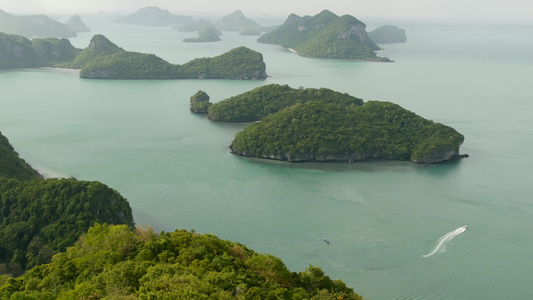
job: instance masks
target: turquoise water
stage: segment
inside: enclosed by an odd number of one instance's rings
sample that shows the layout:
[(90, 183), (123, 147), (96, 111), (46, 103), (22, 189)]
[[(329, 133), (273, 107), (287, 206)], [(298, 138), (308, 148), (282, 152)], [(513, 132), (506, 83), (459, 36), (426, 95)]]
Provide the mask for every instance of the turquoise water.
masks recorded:
[[(532, 27), (491, 27), (404, 23), (396, 23), (407, 30), (408, 43), (387, 45), (382, 53), (396, 62), (390, 63), (322, 60), (299, 57), (277, 46), (255, 43), (256, 38), (225, 33), (221, 42), (209, 44), (181, 43), (182, 38), (195, 36), (165, 28), (151, 28), (103, 23), (87, 23), (94, 31), (71, 40), (76, 47), (86, 47), (93, 34), (101, 33), (126, 50), (154, 53), (173, 63), (183, 63), (196, 57), (215, 56), (235, 47), (244, 45), (263, 53), (270, 78), (264, 81), (191, 80), (133, 81), (114, 80), (106, 81), (80, 79), (76, 70), (37, 69), (0, 71), (0, 129), (24, 158), (47, 176), (71, 176), (86, 180), (99, 180), (116, 189), (130, 201), (137, 225), (149, 225), (157, 230), (192, 229), (243, 243), (257, 251), (280, 256), (292, 271), (304, 270), (309, 264), (320, 266), (331, 278), (340, 278), (362, 295), (371, 299), (531, 299), (533, 292), (529, 279), (533, 268), (529, 255), (533, 246), (533, 208), (531, 179), (533, 143), (533, 86)], [(248, 159), (231, 155), (228, 148), (234, 135), (246, 125), (213, 123), (189, 112), (189, 98), (200, 89), (206, 91), (214, 102), (269, 83), (288, 84), (293, 87), (327, 87), (369, 100), (392, 101), (424, 117), (452, 126), (466, 136), (461, 151), (471, 156), (460, 161), (425, 167), (411, 163), (374, 161), (361, 163), (299, 164)], [(437, 248), (440, 238), (466, 224), (469, 228), (461, 233), (448, 235), (434, 255), (423, 257)], [(331, 242), (328, 246), (321, 240), (324, 236)]]

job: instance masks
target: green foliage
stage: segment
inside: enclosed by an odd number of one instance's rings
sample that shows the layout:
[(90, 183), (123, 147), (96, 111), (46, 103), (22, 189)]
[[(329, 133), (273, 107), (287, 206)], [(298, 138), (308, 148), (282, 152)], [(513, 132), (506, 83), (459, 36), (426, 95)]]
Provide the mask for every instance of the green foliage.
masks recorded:
[(386, 25), (375, 29), (369, 32), (368, 33), (369, 38), (375, 42), (380, 44), (391, 43), (395, 43), (406, 42), (406, 36), (405, 29), (402, 29), (396, 26), (390, 25)]
[(257, 41), (263, 43), (278, 44), (284, 47), (293, 49), (299, 54), (305, 56), (321, 58), (342, 59), (361, 59), (379, 61), (389, 61), (388, 59), (377, 57), (374, 51), (380, 49), (372, 40), (368, 38), (365, 30), (366, 25), (352, 16), (346, 15), (340, 17), (326, 10), (312, 17), (309, 16), (301, 17), (292, 14), (283, 25), (272, 31), (264, 34)]
[(266, 68), (262, 54), (258, 52), (245, 47), (237, 47), (219, 56), (211, 58), (197, 58), (185, 64), (181, 65), (181, 72), (185, 78), (207, 78), (214, 79), (218, 78), (235, 79), (266, 79)]
[(39, 66), (39, 62), (32, 47), (32, 42), (28, 39), (22, 36), (2, 33), (0, 31), (0, 69), (29, 68)]
[(367, 37), (365, 30), (366, 25), (350, 15), (344, 15), (333, 20), (329, 25), (318, 32), (311, 38), (300, 44), (294, 48), (300, 55), (321, 58), (344, 59), (360, 59), (375, 60), (377, 57), (374, 51), (380, 49), (374, 42)]
[[(67, 39), (36, 39), (33, 43), (24, 37), (0, 33), (0, 69), (35, 67), (56, 67), (81, 68), (80, 77), (85, 78), (114, 79), (175, 79), (198, 78), (223, 79), (265, 79), (267, 76), (262, 54), (245, 47), (238, 47), (216, 57), (195, 59), (183, 65), (172, 64), (152, 54), (148, 54), (126, 51), (111, 42), (104, 35), (94, 35), (88, 47), (82, 50), (74, 48)], [(212, 30), (205, 35), (216, 35)]]
[(22, 159), (20, 158), (18, 154), (10, 144), (7, 138), (0, 133), (0, 177), (7, 177), (16, 178), (22, 180), (26, 180), (35, 178), (41, 176), (33, 168)]
[(310, 101), (318, 101), (341, 104), (346, 106), (353, 105), (363, 105), (363, 100), (352, 96), (345, 93), (341, 93), (325, 88), (316, 89), (312, 88), (302, 89), (293, 89), (287, 85), (270, 84), (256, 88), (250, 91), (224, 100), (214, 104), (208, 109), (209, 118), (214, 121), (237, 122), (250, 122), (259, 120), (268, 115), (277, 112), (286, 107), (299, 103), (304, 103)]
[(206, 114), (208, 110), (208, 108), (213, 104), (209, 102), (210, 98), (205, 92), (200, 90), (190, 98), (190, 102), (191, 106), (190, 109), (192, 112)]
[(105, 36), (101, 35), (95, 35), (91, 40), (89, 46), (81, 51), (70, 64), (69, 67), (74, 68), (80, 69), (90, 62), (100, 58), (120, 52), (124, 51), (124, 50), (108, 40)]
[(32, 39), (32, 46), (39, 60), (39, 64), (43, 66), (60, 66), (61, 64), (68, 63), (75, 59), (80, 50), (71, 45), (70, 41), (67, 39), (48, 38), (44, 39)]
[(51, 263), (35, 267), (20, 278), (0, 278), (0, 299), (19, 299), (32, 297), (54, 299), (146, 299), (311, 299), (318, 296), (328, 299), (363, 299), (340, 280), (331, 280), (319, 268), (310, 266), (308, 270), (298, 273), (290, 272), (279, 258), (269, 255), (259, 254), (238, 243), (222, 240), (211, 234), (199, 234), (182, 230), (177, 230), (173, 232), (156, 234), (150, 230), (139, 229), (135, 231), (123, 225), (110, 226), (96, 224), (71, 247), (66, 252), (55, 255)]
[(102, 78), (125, 79), (161, 79), (178, 77), (179, 71), (179, 66), (173, 65), (158, 57), (153, 54), (148, 54), (124, 51), (120, 51), (109, 55), (98, 57), (86, 63), (80, 72), (80, 77), (85, 78)]
[(234, 154), (291, 161), (301, 161), (360, 160), (368, 158), (377, 158), (397, 160), (409, 160), (422, 163), (435, 162), (448, 159), (456, 155), (464, 139), (462, 135), (450, 127), (424, 119), (390, 102), (371, 101), (361, 106), (350, 106), (313, 101), (291, 106), (265, 117), (261, 122), (253, 123), (237, 134), (230, 147)]
[(14, 179), (0, 178), (0, 263), (21, 265), (22, 269), (49, 262), (52, 255), (69, 247), (96, 222), (114, 224), (126, 224), (132, 228), (134, 224), (131, 209), (128, 202), (116, 191), (99, 182), (79, 181), (75, 179), (36, 179), (29, 181), (21, 181)]

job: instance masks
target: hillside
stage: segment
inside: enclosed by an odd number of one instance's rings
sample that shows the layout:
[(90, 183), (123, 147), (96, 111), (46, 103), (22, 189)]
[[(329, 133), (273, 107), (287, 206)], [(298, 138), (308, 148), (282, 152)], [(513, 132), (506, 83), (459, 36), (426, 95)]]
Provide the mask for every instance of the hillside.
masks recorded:
[(112, 22), (118, 23), (122, 23), (138, 25), (145, 26), (166, 26), (191, 23), (195, 20), (191, 17), (171, 14), (168, 10), (164, 10), (154, 6), (142, 8), (131, 14), (117, 18)]
[(232, 153), (245, 156), (292, 161), (354, 161), (372, 158), (412, 161), (418, 163), (433, 163), (447, 160), (459, 156), (459, 147), (465, 138), (453, 128), (427, 120), (390, 102), (369, 101), (362, 106), (346, 106), (320, 101), (313, 101), (294, 105), (267, 116), (260, 122), (253, 123), (237, 134), (230, 147)]
[(130, 227), (134, 226), (131, 209), (128, 202), (116, 191), (99, 182), (79, 181), (75, 179), (36, 179), (29, 181), (22, 181), (0, 177), (0, 264), (5, 264), (15, 273), (16, 268), (26, 269), (39, 264), (48, 263), (53, 254), (63, 251), (70, 246), (95, 223), (126, 224)]
[(276, 44), (292, 49), (300, 55), (310, 57), (336, 59), (361, 59), (375, 61), (390, 61), (386, 58), (380, 58), (373, 52), (381, 49), (367, 36), (366, 29), (366, 25), (352, 16), (346, 15), (340, 17), (329, 11), (325, 10), (314, 16), (308, 16), (300, 17), (294, 14), (290, 15), (283, 25), (272, 31), (264, 34), (257, 41), (261, 43)]
[[(182, 65), (171, 64), (160, 58), (152, 54), (148, 54), (116, 50), (116, 48), (109, 46), (110, 49), (114, 49), (110, 55), (101, 55), (84, 64), (80, 72), (80, 77), (84, 78), (103, 79), (192, 79), (196, 78), (207, 79), (262, 79), (266, 78), (266, 67), (263, 60), (262, 54), (244, 47), (235, 48), (219, 56), (211, 58), (198, 58)], [(108, 48), (104, 44), (102, 48)]]
[(74, 48), (67, 39), (36, 39), (32, 41), (21, 36), (0, 33), (0, 69), (47, 67), (59, 67), (80, 69), (80, 77), (98, 79), (193, 79), (197, 78), (208, 79), (265, 79), (267, 76), (262, 54), (245, 47), (238, 47), (216, 57), (195, 59), (182, 65), (172, 64), (152, 54), (141, 53), (126, 51), (110, 41), (103, 35), (95, 35), (85, 49)]
[(68, 28), (68, 26), (52, 19), (44, 15), (27, 15), (19, 16), (8, 13), (0, 9), (0, 32), (11, 34), (21, 35), (28, 38), (32, 38), (36, 37), (45, 38), (50, 37), (61, 38), (76, 37), (76, 32)]
[(208, 109), (208, 118), (213, 121), (236, 122), (250, 122), (259, 120), (268, 115), (277, 112), (286, 107), (299, 103), (303, 103), (309, 101), (321, 101), (335, 103), (345, 105), (363, 105), (363, 100), (344, 93), (341, 93), (324, 88), (319, 89), (307, 88), (294, 89), (286, 85), (271, 84), (256, 88), (252, 90), (236, 96), (234, 96), (214, 104)]
[(51, 263), (34, 268), (19, 278), (0, 278), (0, 298), (5, 299), (337, 299), (354, 300), (363, 298), (339, 280), (332, 280), (318, 267), (311, 266), (306, 270), (298, 273), (289, 271), (280, 259), (268, 254), (259, 254), (241, 244), (220, 239), (213, 235), (179, 230), (157, 234), (149, 230), (132, 230), (126, 226), (95, 225), (73, 246), (63, 253), (57, 254)]
[(395, 43), (402, 43), (407, 41), (405, 30), (393, 25), (385, 25), (368, 32), (368, 36), (376, 43), (380, 44)]
[(5, 136), (4, 137), (0, 131), (0, 177), (7, 177), (14, 178), (22, 180), (27, 180), (36, 178), (41, 176), (33, 168), (22, 159), (20, 158), (18, 154), (14, 149)]

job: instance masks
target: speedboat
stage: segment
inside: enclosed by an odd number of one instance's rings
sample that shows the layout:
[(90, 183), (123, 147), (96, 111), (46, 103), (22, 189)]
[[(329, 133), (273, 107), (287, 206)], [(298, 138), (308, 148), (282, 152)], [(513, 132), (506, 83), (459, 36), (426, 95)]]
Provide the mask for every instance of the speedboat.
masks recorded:
[(467, 229), (467, 225), (465, 225), (462, 227), (466, 230)]

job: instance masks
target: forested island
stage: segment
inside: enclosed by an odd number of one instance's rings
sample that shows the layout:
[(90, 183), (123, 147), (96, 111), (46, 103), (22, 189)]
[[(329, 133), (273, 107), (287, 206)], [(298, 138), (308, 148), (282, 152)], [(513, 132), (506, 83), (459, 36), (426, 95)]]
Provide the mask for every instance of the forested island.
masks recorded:
[(79, 77), (97, 79), (234, 79), (265, 79), (267, 76), (262, 54), (245, 47), (238, 47), (214, 58), (198, 58), (181, 65), (169, 63), (153, 54), (149, 54), (127, 51), (117, 46), (102, 35), (95, 35), (91, 40), (89, 46), (84, 49), (77, 49), (66, 39), (59, 39), (51, 38), (30, 40), (21, 36), (0, 33), (0, 69), (52, 67), (81, 69)]
[(81, 181), (74, 179), (44, 179), (19, 157), (7, 139), (0, 132), (0, 299), (221, 299), (364, 299), (341, 281), (329, 279), (319, 267), (311, 266), (303, 272), (290, 272), (280, 258), (267, 254), (260, 254), (239, 243), (220, 239), (213, 234), (200, 234), (193, 231), (179, 230), (157, 233), (148, 228), (135, 228), (129, 203), (116, 191), (99, 182)]
[(401, 43), (406, 42), (407, 38), (406, 37), (405, 29), (403, 29), (393, 25), (385, 25), (368, 32), (368, 36), (375, 42), (379, 44), (396, 43)]
[(287, 18), (283, 25), (272, 31), (263, 34), (257, 41), (261, 43), (274, 44), (291, 49), (301, 56), (320, 58), (337, 59), (357, 59), (375, 61), (390, 61), (389, 59), (378, 57), (374, 51), (382, 49), (367, 36), (366, 25), (351, 15), (338, 16), (327, 10), (325, 10), (314, 16), (306, 16), (302, 17), (292, 14)]
[(294, 89), (286, 85), (271, 84), (256, 88), (250, 91), (229, 98), (214, 104), (209, 107), (208, 112), (208, 118), (213, 121), (236, 122), (248, 122), (257, 121), (270, 114), (277, 112), (282, 109), (298, 103), (302, 103), (310, 101), (319, 101), (330, 102), (345, 105), (363, 105), (363, 100), (344, 93), (337, 92), (326, 88), (317, 89), (311, 88), (303, 89), (305, 88)]
[[(327, 89), (293, 89), (286, 85), (271, 84), (256, 88), (250, 91), (224, 100), (211, 105), (207, 96), (201, 95), (207, 102), (201, 102), (202, 108), (199, 112), (203, 113), (207, 105), (208, 118), (214, 121), (237, 122), (246, 122), (261, 121), (253, 123), (237, 134), (230, 147), (232, 153), (238, 155), (295, 162), (310, 161), (358, 161), (370, 158), (406, 161), (425, 164), (444, 161), (459, 157), (459, 148), (465, 137), (449, 126), (425, 119), (391, 102), (371, 101), (364, 103), (362, 99)], [(198, 98), (198, 94), (192, 97)]]
[(0, 32), (11, 34), (21, 35), (30, 38), (36, 37), (45, 38), (53, 37), (54, 38), (63, 38), (74, 37), (77, 35), (75, 30), (67, 25), (54, 20), (45, 15), (24, 15), (20, 16), (8, 13), (0, 9)]

